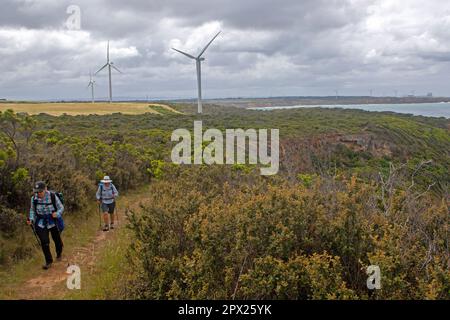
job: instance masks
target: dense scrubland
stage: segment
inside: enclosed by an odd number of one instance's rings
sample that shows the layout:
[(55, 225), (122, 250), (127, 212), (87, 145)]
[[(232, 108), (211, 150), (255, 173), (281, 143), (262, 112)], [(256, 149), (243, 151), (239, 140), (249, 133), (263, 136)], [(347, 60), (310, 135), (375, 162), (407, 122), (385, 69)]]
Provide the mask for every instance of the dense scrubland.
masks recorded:
[[(89, 212), (85, 210), (93, 199), (97, 181), (105, 174), (112, 176), (118, 189), (132, 191), (150, 183), (147, 205), (128, 213), (132, 244), (126, 253), (128, 265), (116, 288), (114, 298), (161, 299), (217, 299), (368, 299), (450, 299), (448, 207), (450, 175), (450, 139), (448, 119), (419, 117), (386, 113), (316, 108), (264, 112), (206, 105), (204, 115), (196, 115), (194, 105), (176, 105), (178, 113), (132, 115), (116, 114), (97, 116), (31, 116), (5, 111), (0, 114), (0, 268), (10, 268), (35, 252), (30, 234), (24, 222), (29, 206), (32, 182), (38, 179), (46, 180), (52, 189), (63, 191), (66, 199), (66, 214), (84, 219)], [(194, 120), (202, 119), (204, 128), (276, 128), (280, 130), (280, 172), (275, 176), (263, 177), (256, 166), (245, 165), (207, 166), (176, 166), (170, 160), (172, 130), (179, 128), (192, 129)], [(382, 273), (382, 289), (372, 293), (366, 289), (367, 265), (379, 265)]]

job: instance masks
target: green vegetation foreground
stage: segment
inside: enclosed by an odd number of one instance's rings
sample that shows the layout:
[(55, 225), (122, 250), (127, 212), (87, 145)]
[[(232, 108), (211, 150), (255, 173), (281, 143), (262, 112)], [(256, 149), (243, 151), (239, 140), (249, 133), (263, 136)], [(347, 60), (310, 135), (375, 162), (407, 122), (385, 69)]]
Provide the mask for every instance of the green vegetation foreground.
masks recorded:
[[(55, 117), (44, 115), (30, 117), (7, 111), (0, 114), (1, 139), (0, 144), (0, 263), (2, 269), (12, 268), (35, 253), (30, 232), (24, 223), (32, 182), (39, 179), (46, 180), (52, 189), (64, 191), (67, 215), (72, 216), (73, 227), (81, 226), (95, 211), (85, 210), (93, 200), (97, 181), (106, 174), (111, 175), (119, 191), (139, 190), (150, 182), (146, 205), (129, 213), (130, 248), (113, 252), (110, 261), (121, 260), (121, 267), (103, 288), (115, 286), (104, 298), (166, 299), (171, 298), (208, 298), (343, 299), (347, 298), (424, 299), (450, 299), (448, 219), (448, 188), (450, 180), (450, 137), (448, 120), (349, 110), (306, 109), (277, 111), (269, 113), (208, 106), (202, 118), (205, 128), (280, 128), (280, 173), (273, 177), (261, 177), (254, 166), (175, 166), (170, 163), (171, 131), (178, 128), (190, 129), (197, 118), (191, 106), (174, 106), (184, 114), (145, 115), (69, 116)], [(381, 266), (382, 289), (372, 293), (367, 290), (365, 268), (372, 264)], [(85, 294), (82, 298), (103, 296)]]

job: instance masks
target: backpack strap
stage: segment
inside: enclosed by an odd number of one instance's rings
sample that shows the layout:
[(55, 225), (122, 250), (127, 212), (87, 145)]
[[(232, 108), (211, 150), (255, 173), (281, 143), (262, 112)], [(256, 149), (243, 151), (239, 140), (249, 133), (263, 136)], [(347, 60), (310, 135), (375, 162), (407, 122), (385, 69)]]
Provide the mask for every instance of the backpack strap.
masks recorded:
[(54, 192), (50, 192), (51, 200), (52, 205), (53, 205), (55, 213), (57, 211), (56, 198), (56, 196)]
[[(103, 183), (100, 183), (100, 200), (102, 200), (103, 187)], [(111, 182), (111, 188), (113, 197), (114, 199), (115, 193), (114, 191), (115, 187)]]
[(33, 195), (33, 207), (36, 217), (37, 215), (37, 203), (38, 201), (35, 195)]

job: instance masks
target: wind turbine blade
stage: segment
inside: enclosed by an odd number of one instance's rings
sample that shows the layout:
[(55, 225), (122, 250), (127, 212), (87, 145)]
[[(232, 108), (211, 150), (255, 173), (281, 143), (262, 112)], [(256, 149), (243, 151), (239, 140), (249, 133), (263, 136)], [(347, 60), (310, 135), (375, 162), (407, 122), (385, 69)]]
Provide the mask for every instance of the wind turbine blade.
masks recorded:
[(212, 39), (205, 47), (198, 56), (197, 58), (200, 58), (202, 55), (207, 49), (211, 44), (217, 37), (221, 32), (220, 30)]
[(113, 68), (120, 73), (124, 73), (122, 72), (117, 68), (117, 66), (116, 68), (114, 64), (111, 64), (112, 69)]
[(196, 59), (195, 57), (189, 54), (177, 49), (173, 48), (172, 49), (192, 59)]
[(106, 63), (102, 68), (97, 71), (94, 75), (96, 75), (101, 71), (108, 66), (108, 63)]
[(110, 59), (109, 52), (109, 41), (108, 39), (107, 48), (107, 61), (108, 63)]

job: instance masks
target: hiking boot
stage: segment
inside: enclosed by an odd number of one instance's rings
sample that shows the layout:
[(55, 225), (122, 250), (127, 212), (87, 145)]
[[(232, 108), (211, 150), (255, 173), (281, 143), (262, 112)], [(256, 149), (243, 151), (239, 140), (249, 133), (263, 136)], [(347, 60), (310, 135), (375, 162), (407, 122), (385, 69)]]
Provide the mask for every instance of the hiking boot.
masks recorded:
[(60, 254), (56, 257), (56, 259), (58, 262), (62, 261), (62, 253)]
[(111, 230), (114, 229), (114, 224), (112, 223), (111, 222), (110, 227)]
[(104, 232), (109, 231), (109, 228), (106, 224), (103, 229)]
[(47, 270), (51, 267), (52, 263), (47, 263), (43, 265), (42, 268), (42, 269)]

